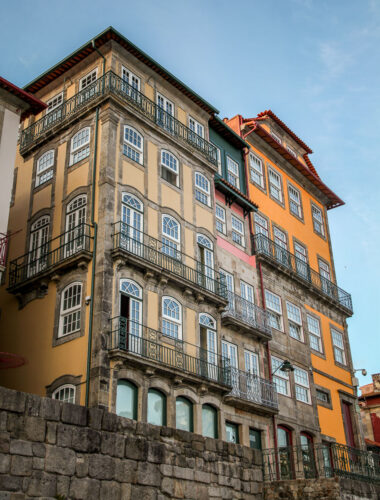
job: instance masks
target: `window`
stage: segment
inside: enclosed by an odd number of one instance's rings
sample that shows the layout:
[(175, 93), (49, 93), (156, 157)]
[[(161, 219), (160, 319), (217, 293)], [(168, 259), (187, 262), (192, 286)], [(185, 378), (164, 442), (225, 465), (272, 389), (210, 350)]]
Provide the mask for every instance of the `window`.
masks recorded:
[(50, 150), (45, 153), (38, 159), (37, 163), (36, 178), (35, 185), (36, 187), (50, 180), (53, 176), (54, 154), (54, 150)]
[(167, 151), (163, 150), (161, 153), (161, 177), (171, 184), (175, 186), (179, 186), (179, 164), (177, 158), (173, 155)]
[(60, 337), (71, 334), (80, 330), (81, 310), (82, 283), (72, 283), (63, 290), (61, 297), (60, 317), (59, 332), (58, 336)]
[(203, 138), (204, 136), (204, 127), (199, 122), (194, 119), (190, 117), (189, 118), (189, 126), (190, 130), (194, 132), (198, 135)]
[(301, 312), (300, 308), (289, 302), (286, 303), (287, 308), (287, 312), (289, 323), (289, 335), (293, 338), (302, 341), (303, 339)]
[(49, 100), (47, 102), (47, 108), (46, 113), (49, 113), (55, 109), (63, 103), (63, 92), (61, 92)]
[(259, 372), (258, 355), (252, 351), (246, 350), (244, 352), (245, 367), (245, 371), (253, 375), (259, 375)]
[(133, 128), (125, 125), (124, 130), (124, 139), (123, 152), (127, 157), (136, 162), (142, 165), (143, 163), (143, 139), (141, 135)]
[(307, 371), (300, 368), (295, 368), (294, 372), (295, 386), (295, 390), (296, 400), (311, 404), (310, 392), (309, 377)]
[[(128, 279), (120, 279), (120, 316), (126, 319), (126, 333), (130, 333), (129, 340), (129, 348), (131, 352), (141, 353), (141, 341), (138, 339), (141, 337), (142, 325), (142, 301), (143, 297), (142, 293), (142, 289), (135, 281)], [(120, 343), (119, 348), (127, 348), (126, 340), (124, 339), (119, 339)], [(122, 341), (124, 344), (120, 345)]]
[(308, 280), (309, 280), (309, 269), (307, 255), (307, 251), (305, 247), (297, 242), (294, 241), (295, 262), (296, 266), (296, 272), (302, 277)]
[(298, 156), (295, 150), (288, 145), (287, 146), (286, 148), (289, 153), (295, 158), (299, 157)]
[(311, 206), (312, 216), (314, 231), (318, 234), (324, 237), (325, 235), (324, 223), (323, 218), (322, 210), (315, 205), (313, 203)]
[(270, 194), (273, 198), (281, 203), (283, 202), (282, 187), (281, 178), (279, 174), (271, 168), (268, 168), (269, 184), (269, 188)]
[[(288, 447), (292, 445), (292, 436), (291, 432), (288, 428), (279, 425), (277, 429), (277, 431), (278, 445), (280, 449), (283, 448)], [(285, 463), (285, 466), (290, 465)], [(280, 454), (280, 461), (282, 457)], [(288, 456), (287, 461), (290, 460)]]
[(216, 227), (217, 231), (222, 232), (220, 233), (226, 234), (226, 210), (219, 205), (216, 205), (216, 214), (215, 212), (216, 218)]
[(193, 432), (193, 406), (191, 402), (187, 398), (183, 397), (176, 397), (176, 428), (179, 429), (191, 432)]
[(265, 289), (265, 296), (266, 304), (268, 311), (270, 323), (270, 326), (278, 330), (283, 331), (282, 312), (281, 300), (279, 296)]
[(67, 207), (66, 216), (65, 248), (64, 249), (65, 257), (68, 257), (78, 251), (82, 250), (88, 241), (85, 234), (86, 206), (87, 199), (86, 195), (79, 195), (71, 201)]
[(217, 357), (217, 344), (216, 321), (212, 316), (203, 313), (199, 316), (200, 332), (201, 355), (206, 362), (207, 363), (201, 363), (201, 373), (213, 379), (218, 379), (219, 377)]
[(122, 193), (121, 218), (121, 226), (120, 243), (122, 247), (130, 250), (134, 253), (140, 255), (144, 249), (138, 243), (143, 241), (143, 203), (135, 196), (129, 193)]
[(239, 442), (239, 432), (238, 425), (230, 422), (226, 422), (226, 441), (229, 442), (238, 444)]
[(214, 281), (210, 281), (214, 279), (214, 261), (213, 244), (209, 238), (201, 234), (197, 234), (197, 242), (198, 246), (199, 260), (197, 266), (200, 273), (199, 277), (199, 283), (206, 288), (212, 290), (214, 286)]
[(221, 149), (217, 146), (215, 144), (211, 144), (216, 148), (216, 156), (218, 171), (219, 175), (222, 175), (222, 168), (221, 153)]
[(308, 314), (307, 315), (307, 322), (309, 335), (310, 347), (314, 350), (320, 352), (322, 352), (322, 344), (321, 339), (320, 324), (319, 320), (312, 316)]
[(301, 195), (299, 190), (292, 186), (293, 185), (288, 184), (289, 206), (290, 212), (294, 215), (300, 218), (302, 218), (302, 212)]
[(123, 87), (126, 92), (130, 95), (137, 97), (137, 93), (133, 90), (140, 91), (140, 78), (139, 78), (133, 73), (128, 69), (124, 67), (122, 67), (122, 80), (128, 84)]
[(74, 385), (66, 384), (62, 386), (61, 386), (54, 391), (52, 395), (52, 398), (63, 402), (75, 404), (76, 387)]
[(262, 234), (268, 238), (269, 238), (269, 236), (268, 221), (263, 217), (256, 212), (254, 213), (255, 233), (258, 234)]
[(275, 382), (277, 391), (278, 393), (286, 396), (290, 396), (289, 374), (280, 370), (279, 368), (283, 362), (283, 360), (273, 356), (271, 356), (272, 373), (277, 372), (273, 376), (273, 381)]
[(206, 404), (202, 405), (202, 434), (203, 436), (217, 439), (218, 437), (217, 410), (213, 406)]
[(90, 141), (90, 127), (85, 127), (87, 128), (82, 129), (76, 134), (74, 136), (71, 141), (70, 165), (74, 164), (89, 156), (90, 149), (89, 145)]
[(227, 180), (234, 186), (239, 189), (240, 189), (239, 171), (239, 166), (237, 162), (233, 160), (228, 156), (227, 157)]
[(234, 379), (234, 374), (236, 378), (236, 373), (238, 366), (238, 354), (237, 347), (236, 345), (229, 342), (223, 340), (221, 345), (222, 349), (222, 356), (223, 356), (229, 360), (230, 365), (232, 369), (232, 382)]
[(330, 404), (330, 398), (329, 393), (319, 389), (316, 389), (316, 397), (318, 401), (325, 403)]
[(287, 250), (287, 237), (285, 233), (285, 232), (274, 226), (273, 229), (274, 238), (274, 242), (279, 246), (284, 249)]
[(210, 183), (206, 177), (197, 171), (195, 174), (195, 196), (196, 200), (208, 206), (212, 205), (211, 204), (210, 189)]
[(282, 140), (280, 136), (276, 134), (272, 129), (271, 131), (271, 135), (273, 138), (277, 143), (282, 144)]
[(250, 448), (256, 449), (258, 450), (262, 450), (261, 433), (261, 431), (254, 429), (250, 428), (249, 431), (249, 444)]
[(321, 283), (321, 287), (323, 291), (324, 292), (330, 296), (334, 296), (335, 292), (335, 288), (333, 283), (331, 281), (330, 268), (328, 264), (324, 261), (320, 259), (318, 259), (320, 278)]
[(48, 215), (41, 217), (31, 225), (29, 244), (28, 265), (27, 271), (28, 277), (33, 276), (47, 268), (47, 255), (49, 251), (49, 230), (50, 218)]
[(182, 307), (180, 303), (174, 299), (170, 297), (162, 297), (162, 334), (178, 339), (182, 339)]
[(287, 237), (286, 233), (275, 226), (273, 226), (273, 230), (274, 238), (275, 245), (274, 246), (275, 256), (278, 262), (288, 267), (291, 266), (290, 257), (288, 253)]
[(174, 218), (169, 215), (162, 215), (162, 252), (176, 259), (180, 260), (181, 256), (180, 247), (180, 225)]
[(165, 129), (170, 132), (174, 132), (174, 118), (173, 120), (174, 112), (174, 104), (161, 94), (157, 93), (157, 124)]
[(262, 160), (252, 153), (250, 153), (249, 157), (251, 182), (253, 182), (262, 188), (264, 188), (264, 179), (263, 164)]
[(137, 395), (138, 393), (136, 385), (129, 381), (125, 380), (118, 380), (117, 385), (116, 412), (117, 415), (135, 420), (137, 420)]
[(148, 394), (148, 399), (147, 420), (150, 424), (162, 426), (166, 425), (166, 396), (162, 392), (155, 389), (149, 389)]
[(220, 276), (223, 278), (222, 280), (225, 284), (227, 288), (227, 290), (233, 294), (234, 292), (234, 278), (232, 274), (222, 269), (219, 269)]
[(86, 88), (87, 87), (96, 80), (97, 76), (97, 69), (95, 69), (92, 71), (80, 80), (80, 84), (79, 89), (80, 91)]
[(344, 348), (343, 334), (334, 329), (331, 329), (332, 340), (335, 360), (336, 361), (341, 364), (345, 365), (346, 363), (345, 349)]
[(245, 246), (244, 227), (244, 223), (233, 215), (231, 215), (232, 231), (232, 240), (236, 243), (243, 247)]

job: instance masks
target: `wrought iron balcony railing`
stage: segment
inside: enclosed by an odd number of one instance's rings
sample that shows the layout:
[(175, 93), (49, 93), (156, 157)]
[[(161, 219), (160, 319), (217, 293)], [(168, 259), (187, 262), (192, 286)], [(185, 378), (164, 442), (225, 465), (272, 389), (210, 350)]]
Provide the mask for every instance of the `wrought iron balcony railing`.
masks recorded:
[(301, 280), (316, 289), (322, 294), (351, 315), (353, 312), (351, 295), (337, 286), (337, 285), (314, 270), (305, 262), (294, 255), (262, 234), (257, 234), (253, 237), (254, 241), (254, 250), (256, 255), (263, 256), (299, 278)]
[(37, 247), (20, 257), (11, 261), (9, 265), (9, 288), (12, 289), (48, 271), (83, 252), (88, 253), (92, 252), (92, 244), (93, 240), (92, 227), (83, 223), (75, 227)]
[(278, 403), (276, 385), (272, 382), (257, 375), (245, 372), (231, 366), (231, 378), (232, 390), (229, 395), (237, 397), (248, 401), (254, 403), (276, 409), (278, 408)]
[(21, 153), (45, 133), (57, 125), (64, 122), (70, 117), (82, 111), (90, 103), (100, 96), (111, 95), (117, 96), (151, 121), (181, 141), (189, 145), (200, 153), (210, 162), (217, 166), (217, 152), (216, 147), (176, 119), (171, 115), (112, 71), (109, 71), (72, 97), (21, 132), (20, 137), (20, 149)]
[(228, 359), (213, 352), (201, 348), (197, 346), (169, 336), (121, 316), (111, 319), (112, 326), (109, 350), (120, 350), (169, 368), (177, 370), (195, 377), (231, 387), (231, 371)]
[(6, 263), (7, 252), (8, 244), (8, 237), (6, 234), (0, 233), (0, 270), (5, 267)]
[(182, 253), (168, 242), (160, 241), (137, 229), (123, 222), (118, 222), (114, 224), (113, 246), (115, 250), (121, 250), (133, 255), (138, 258), (149, 263), (158, 268), (164, 270), (199, 289), (210, 293), (225, 300), (227, 299), (227, 288), (221, 277), (216, 277), (216, 271), (202, 263)]
[(300, 479), (308, 479), (320, 477), (331, 477), (338, 476), (365, 481), (380, 482), (380, 454), (360, 450), (336, 443), (330, 444), (313, 444), (301, 446), (285, 447), (279, 447), (279, 450), (271, 449), (263, 450), (263, 473), (265, 481), (287, 480)]
[(271, 331), (270, 320), (268, 312), (238, 295), (228, 290), (228, 304), (225, 310), (222, 314), (222, 318), (233, 318), (253, 329), (257, 330), (267, 336), (271, 336), (272, 335)]

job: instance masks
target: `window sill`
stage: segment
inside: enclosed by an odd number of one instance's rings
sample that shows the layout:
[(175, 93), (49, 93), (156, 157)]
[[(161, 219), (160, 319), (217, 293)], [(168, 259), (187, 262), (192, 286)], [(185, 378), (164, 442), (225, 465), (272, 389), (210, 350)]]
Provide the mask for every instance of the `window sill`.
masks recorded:
[(74, 170), (79, 167), (83, 165), (85, 163), (90, 161), (90, 155), (72, 164), (68, 164), (68, 169), (70, 170)]
[(299, 221), (304, 224), (305, 224), (305, 222), (303, 216), (300, 216), (294, 213), (289, 209), (289, 212), (291, 216), (292, 216)]
[(53, 347), (59, 346), (67, 342), (69, 342), (83, 336), (84, 334), (85, 333), (81, 331), (83, 330), (78, 330), (78, 331), (68, 334), (64, 336), (54, 338), (53, 341)]
[(136, 166), (138, 166), (144, 168), (145, 168), (146, 165), (143, 163), (138, 162), (132, 159), (123, 153), (122, 152), (123, 158), (123, 159), (130, 163), (131, 163)]
[(182, 192), (182, 188), (176, 185), (171, 183), (161, 176), (160, 177), (161, 182), (162, 182), (169, 187), (173, 188), (174, 189), (180, 193)]
[(285, 209), (285, 205), (283, 201), (280, 201), (274, 197), (270, 194), (269, 195), (270, 199), (280, 206), (284, 209)]
[(34, 187), (33, 192), (34, 193), (36, 193), (42, 190), (46, 187), (53, 184), (54, 176), (52, 178), (47, 181), (40, 184), (39, 185)]
[(265, 194), (267, 194), (267, 191), (265, 185), (264, 187), (257, 183), (251, 179), (250, 178), (250, 183), (253, 185)]

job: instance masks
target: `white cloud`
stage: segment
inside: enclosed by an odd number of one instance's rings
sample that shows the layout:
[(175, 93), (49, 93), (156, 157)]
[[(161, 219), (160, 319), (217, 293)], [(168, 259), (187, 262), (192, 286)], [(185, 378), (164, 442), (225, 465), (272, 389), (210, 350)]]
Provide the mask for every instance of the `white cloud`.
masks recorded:
[(353, 57), (343, 49), (340, 48), (336, 42), (321, 42), (319, 49), (319, 55), (326, 72), (326, 76), (330, 78), (335, 78), (341, 75), (353, 62)]

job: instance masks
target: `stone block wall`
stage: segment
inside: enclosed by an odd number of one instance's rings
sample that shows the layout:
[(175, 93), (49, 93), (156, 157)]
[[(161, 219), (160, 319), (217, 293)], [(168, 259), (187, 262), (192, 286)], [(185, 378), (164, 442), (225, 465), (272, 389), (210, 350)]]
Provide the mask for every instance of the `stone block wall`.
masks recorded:
[(159, 427), (123, 418), (98, 408), (87, 409), (83, 407), (19, 392), (0, 387), (0, 500), (19, 500), (29, 498), (90, 499), (114, 500), (123, 499), (155, 500), (174, 499), (238, 499), (257, 500), (262, 498), (262, 483), (261, 454), (249, 448), (166, 427)]

